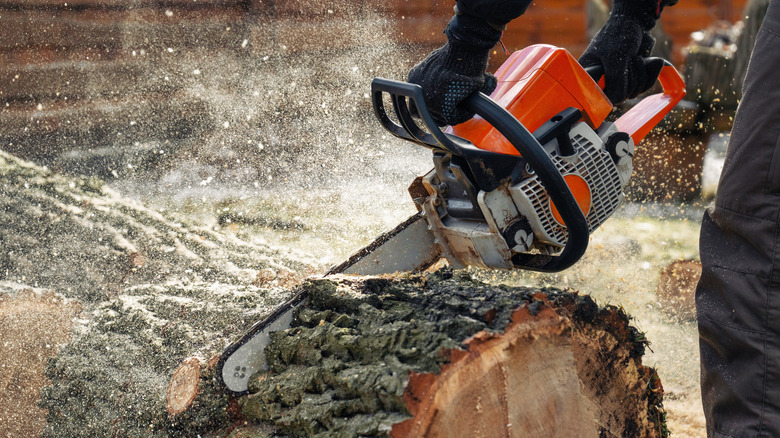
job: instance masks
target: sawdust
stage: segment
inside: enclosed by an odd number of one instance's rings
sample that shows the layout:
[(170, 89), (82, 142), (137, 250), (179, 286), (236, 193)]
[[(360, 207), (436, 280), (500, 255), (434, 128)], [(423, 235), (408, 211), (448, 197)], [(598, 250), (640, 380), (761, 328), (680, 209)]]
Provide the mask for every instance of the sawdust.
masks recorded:
[(50, 382), (44, 375), (46, 360), (55, 356), (60, 347), (70, 341), (72, 321), (81, 311), (80, 305), (52, 292), (37, 292), (27, 288), (18, 293), (0, 290), (0, 291), (0, 437), (28, 437), (40, 435), (46, 421), (46, 411), (37, 406), (41, 388)]

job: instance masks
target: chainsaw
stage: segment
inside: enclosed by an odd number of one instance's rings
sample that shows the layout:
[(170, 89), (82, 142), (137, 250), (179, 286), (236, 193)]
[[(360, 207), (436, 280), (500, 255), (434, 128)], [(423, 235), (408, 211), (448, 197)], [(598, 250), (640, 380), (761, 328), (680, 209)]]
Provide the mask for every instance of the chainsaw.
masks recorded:
[[(415, 179), (409, 190), (418, 212), (325, 274), (373, 275), (424, 270), (444, 257), (453, 268), (476, 267), (507, 270), (520, 269), (554, 273), (574, 265), (586, 251), (590, 234), (614, 213), (625, 197), (624, 190), (630, 178), (635, 147), (685, 95), (685, 84), (676, 69), (667, 61), (658, 78), (663, 91), (646, 97), (614, 121), (606, 121), (614, 107), (603, 93), (603, 72), (598, 68), (585, 70), (566, 50), (548, 45), (534, 45), (512, 54), (496, 73), (498, 84), (491, 96), (476, 92), (463, 102), (476, 116), (465, 123), (443, 129), (432, 118), (424, 102), (423, 91), (418, 85), (378, 78), (372, 81), (373, 110), (381, 125), (393, 135), (433, 150), (433, 170)], [(302, 291), (226, 348), (218, 362), (216, 377), (227, 390), (237, 395), (247, 393), (250, 375), (266, 368), (264, 351), (271, 332), (290, 328), (295, 311), (308, 297)]]

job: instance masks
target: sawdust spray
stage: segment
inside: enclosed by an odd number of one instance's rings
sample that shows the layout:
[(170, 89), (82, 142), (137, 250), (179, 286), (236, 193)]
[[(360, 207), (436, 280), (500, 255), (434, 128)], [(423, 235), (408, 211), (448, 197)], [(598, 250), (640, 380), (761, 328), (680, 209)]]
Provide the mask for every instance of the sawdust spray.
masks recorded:
[[(282, 37), (291, 24), (287, 18), (271, 19), (260, 18), (260, 27), (268, 32), (263, 38), (241, 41), (246, 51), (198, 54), (182, 53), (176, 61), (186, 66), (180, 69), (187, 94), (207, 103), (214, 130), (176, 153), (177, 157), (157, 180), (141, 175), (111, 182), (123, 192), (163, 209), (174, 209), (188, 215), (193, 214), (209, 226), (220, 227), (219, 218), (230, 213), (234, 222), (242, 220), (298, 226), (334, 236), (357, 235), (361, 244), (415, 211), (405, 190), (414, 177), (432, 167), (428, 150), (393, 138), (375, 121), (370, 98), (370, 81), (377, 76), (403, 80), (407, 71), (424, 53), (421, 49), (397, 43), (403, 37), (380, 12), (346, 2), (316, 2), (307, 4), (296, 24), (299, 28), (297, 38)], [(326, 264), (359, 247), (344, 240), (342, 252), (332, 253), (326, 241), (318, 241), (311, 246), (319, 248)]]

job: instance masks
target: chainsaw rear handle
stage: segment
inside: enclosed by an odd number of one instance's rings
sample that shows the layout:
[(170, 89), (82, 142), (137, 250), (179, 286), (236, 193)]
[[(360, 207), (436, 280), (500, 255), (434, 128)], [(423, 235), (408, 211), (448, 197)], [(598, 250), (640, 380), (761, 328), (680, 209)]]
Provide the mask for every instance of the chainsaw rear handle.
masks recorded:
[[(538, 254), (519, 257), (513, 260), (516, 268), (545, 272), (556, 272), (566, 269), (576, 263), (586, 251), (589, 239), (589, 225), (569, 187), (551, 159), (537, 139), (510, 113), (483, 93), (474, 93), (463, 102), (467, 108), (483, 118), (497, 129), (516, 149), (521, 156), (501, 154), (480, 149), (463, 138), (443, 132), (433, 119), (425, 104), (423, 92), (419, 85), (379, 78), (372, 80), (373, 105), (375, 114), (384, 127), (395, 136), (433, 149), (446, 151), (463, 158), (468, 164), (480, 189), (486, 191), (493, 191), (514, 171), (526, 162), (530, 165), (547, 191), (552, 201), (557, 206), (568, 232), (568, 239), (560, 255), (552, 256)], [(383, 98), (384, 93), (389, 94), (395, 113), (400, 125), (389, 118), (385, 109)], [(410, 104), (414, 104), (427, 132), (418, 126), (411, 113)]]
[[(663, 92), (646, 97), (615, 121), (615, 124), (619, 131), (628, 133), (637, 145), (686, 94), (684, 81), (681, 75), (667, 59), (665, 61), (657, 80), (661, 84)], [(602, 64), (585, 68), (586, 72), (594, 79), (603, 90), (605, 86), (604, 71)], [(646, 63), (653, 58), (645, 58)]]

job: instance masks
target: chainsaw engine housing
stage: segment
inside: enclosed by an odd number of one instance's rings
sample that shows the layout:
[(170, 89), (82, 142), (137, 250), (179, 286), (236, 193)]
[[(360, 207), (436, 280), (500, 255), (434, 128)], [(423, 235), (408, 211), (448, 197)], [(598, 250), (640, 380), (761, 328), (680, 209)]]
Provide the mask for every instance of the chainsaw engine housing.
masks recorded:
[[(489, 192), (479, 191), (474, 195), (474, 186), (461, 182), (467, 179), (461, 166), (453, 165), (450, 157), (444, 156), (436, 157), (437, 166), (423, 178), (422, 182), (429, 196), (425, 198), (416, 198), (419, 205), (450, 262), (457, 267), (470, 266), (503, 269), (514, 269), (513, 256), (531, 251), (549, 254), (557, 252), (566, 244), (568, 233), (538, 176), (529, 168), (515, 181), (510, 180), (498, 188)], [(575, 153), (565, 156), (560, 155), (557, 139), (544, 145), (545, 150), (572, 190), (587, 220), (589, 232), (593, 232), (612, 215), (625, 198), (624, 189), (630, 178), (633, 141), (628, 137), (621, 149), (632, 152), (621, 156), (610, 154), (606, 146), (616, 136), (621, 137), (612, 123), (604, 123), (600, 133), (593, 130), (584, 122), (578, 122), (568, 133)], [(447, 181), (458, 181), (458, 174), (460, 181), (457, 185)]]

